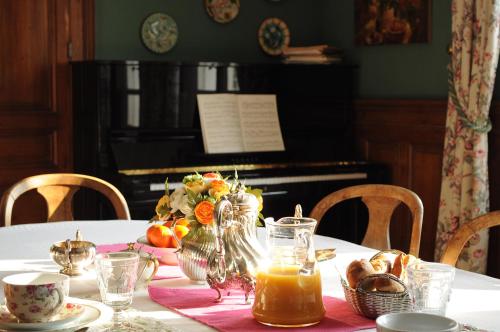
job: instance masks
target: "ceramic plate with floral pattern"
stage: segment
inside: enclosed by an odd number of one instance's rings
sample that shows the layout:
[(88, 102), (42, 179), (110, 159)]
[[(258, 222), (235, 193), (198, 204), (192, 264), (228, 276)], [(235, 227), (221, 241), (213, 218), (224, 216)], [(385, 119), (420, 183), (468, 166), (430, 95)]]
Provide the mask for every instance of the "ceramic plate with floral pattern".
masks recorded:
[(0, 329), (17, 330), (41, 331), (54, 330), (80, 317), (85, 310), (85, 305), (71, 303), (67, 303), (58, 314), (53, 317), (51, 321), (38, 323), (29, 323), (19, 322), (19, 320), (7, 310), (6, 306), (0, 306)]
[(259, 28), (258, 33), (258, 37), (259, 43), (264, 52), (270, 55), (275, 56), (281, 55), (284, 47), (287, 47), (290, 43), (290, 32), (285, 22), (278, 18), (268, 18), (262, 22)]
[(141, 37), (142, 41), (147, 48), (153, 52), (161, 54), (169, 51), (176, 44), (178, 37), (178, 30), (176, 22), (169, 15), (162, 13), (154, 13), (147, 17), (142, 24), (141, 33)]
[(239, 12), (240, 4), (240, 0), (205, 0), (205, 7), (209, 16), (215, 21), (219, 23), (227, 23), (235, 19)]

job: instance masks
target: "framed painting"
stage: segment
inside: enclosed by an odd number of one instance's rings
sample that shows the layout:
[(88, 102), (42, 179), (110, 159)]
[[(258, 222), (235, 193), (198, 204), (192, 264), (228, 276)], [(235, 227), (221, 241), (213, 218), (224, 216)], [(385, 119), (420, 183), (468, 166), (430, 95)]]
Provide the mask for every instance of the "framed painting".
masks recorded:
[(431, 19), (430, 14), (431, 0), (355, 0), (355, 39), (357, 45), (403, 44), (414, 43), (425, 43), (430, 41), (430, 25)]

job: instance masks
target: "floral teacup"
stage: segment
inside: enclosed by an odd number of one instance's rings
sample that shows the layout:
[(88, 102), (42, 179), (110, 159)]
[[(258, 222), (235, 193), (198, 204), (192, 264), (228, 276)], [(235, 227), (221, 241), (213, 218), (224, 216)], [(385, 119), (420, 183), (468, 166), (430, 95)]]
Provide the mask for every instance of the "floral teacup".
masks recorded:
[(65, 275), (55, 273), (36, 272), (32, 273), (24, 273), (11, 275), (3, 278), (5, 296), (7, 309), (22, 322), (46, 322), (51, 320), (62, 308), (65, 302), (65, 298), (69, 292), (69, 277)]

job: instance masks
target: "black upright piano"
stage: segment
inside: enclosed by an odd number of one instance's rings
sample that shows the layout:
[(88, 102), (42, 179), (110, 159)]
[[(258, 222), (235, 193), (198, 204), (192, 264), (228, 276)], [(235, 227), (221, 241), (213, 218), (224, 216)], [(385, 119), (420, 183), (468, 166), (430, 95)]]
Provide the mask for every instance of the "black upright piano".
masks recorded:
[[(164, 183), (167, 178), (171, 189), (179, 185), (184, 175), (195, 172), (219, 171), (224, 175), (232, 175), (236, 171), (246, 184), (264, 189), (264, 216), (280, 217), (292, 215), (296, 203), (302, 204), (304, 213), (308, 214), (316, 202), (328, 193), (350, 185), (366, 183), (380, 183), (386, 181), (384, 167), (357, 160), (353, 132), (354, 116), (352, 102), (355, 91), (356, 66), (344, 64), (327, 65), (157, 62), (131, 61), (93, 61), (73, 63), (74, 141), (74, 167), (76, 172), (98, 176), (116, 185), (126, 197), (133, 219), (148, 219), (153, 216), (155, 204), (164, 191)], [(228, 154), (206, 154), (204, 149), (196, 99), (198, 93), (276, 94), (278, 113), (286, 151), (277, 152)], [(351, 217), (340, 223), (321, 223), (319, 233), (359, 242), (364, 224)], [(99, 218), (106, 218), (106, 208), (91, 202), (96, 198), (89, 197), (84, 209), (87, 213), (94, 205)], [(338, 213), (364, 213), (358, 203)]]

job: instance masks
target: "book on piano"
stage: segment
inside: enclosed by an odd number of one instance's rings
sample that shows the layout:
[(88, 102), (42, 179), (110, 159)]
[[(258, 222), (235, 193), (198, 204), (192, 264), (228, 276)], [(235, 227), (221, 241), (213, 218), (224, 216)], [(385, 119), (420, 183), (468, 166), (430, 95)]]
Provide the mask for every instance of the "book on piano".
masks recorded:
[(203, 140), (205, 152), (209, 154), (276, 151), (285, 151), (277, 109), (276, 96), (269, 94), (223, 94), (198, 94), (197, 96)]

